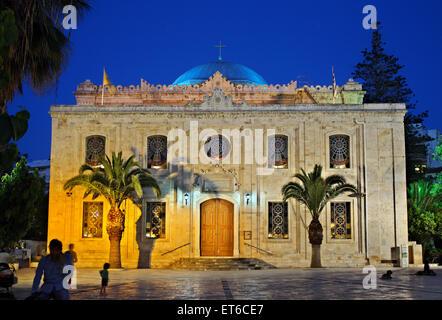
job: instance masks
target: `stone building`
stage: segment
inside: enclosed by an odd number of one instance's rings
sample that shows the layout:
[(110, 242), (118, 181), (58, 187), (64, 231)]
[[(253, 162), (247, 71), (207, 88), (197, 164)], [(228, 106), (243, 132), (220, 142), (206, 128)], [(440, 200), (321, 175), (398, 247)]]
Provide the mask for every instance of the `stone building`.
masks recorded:
[(196, 67), (183, 74), (172, 85), (151, 85), (142, 79), (140, 85), (105, 90), (87, 80), (79, 85), (75, 93), (77, 105), (52, 105), (50, 111), (52, 118), (52, 139), (49, 223), (48, 239), (58, 238), (65, 244), (74, 243), (78, 254), (80, 267), (98, 267), (108, 260), (109, 241), (106, 231), (106, 215), (110, 207), (104, 199), (83, 198), (84, 191), (79, 188), (67, 193), (63, 189), (64, 182), (76, 174), (83, 163), (98, 165), (97, 155), (121, 151), (125, 157), (135, 154), (139, 162), (155, 176), (161, 185), (162, 198), (157, 199), (151, 190), (145, 190), (143, 203), (134, 204), (128, 201), (123, 205), (126, 215), (125, 229), (121, 243), (122, 267), (165, 267), (181, 258), (230, 257), (258, 258), (279, 267), (309, 266), (311, 250), (306, 229), (311, 219), (309, 212), (294, 200), (282, 204), (281, 187), (303, 168), (310, 172), (316, 163), (322, 165), (324, 175), (339, 174), (358, 187), (363, 197), (341, 196), (330, 203), (321, 215), (324, 237), (321, 253), (323, 266), (362, 266), (366, 264), (392, 263), (397, 259), (394, 248), (408, 243), (405, 170), (404, 117), (406, 110), (404, 104), (363, 104), (364, 91), (360, 85), (351, 79), (341, 87), (298, 87), (296, 81), (283, 85), (270, 85), (254, 71), (240, 64), (218, 61)]

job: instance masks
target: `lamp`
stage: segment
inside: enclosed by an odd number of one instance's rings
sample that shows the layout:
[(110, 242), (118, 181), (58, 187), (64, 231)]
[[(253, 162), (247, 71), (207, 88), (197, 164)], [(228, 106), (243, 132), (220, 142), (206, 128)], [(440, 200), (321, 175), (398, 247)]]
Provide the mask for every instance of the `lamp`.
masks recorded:
[(184, 194), (185, 205), (187, 205), (187, 202), (189, 198), (189, 194), (187, 193)]
[(246, 205), (248, 205), (250, 200), (250, 195), (248, 192), (245, 196), (246, 200)]

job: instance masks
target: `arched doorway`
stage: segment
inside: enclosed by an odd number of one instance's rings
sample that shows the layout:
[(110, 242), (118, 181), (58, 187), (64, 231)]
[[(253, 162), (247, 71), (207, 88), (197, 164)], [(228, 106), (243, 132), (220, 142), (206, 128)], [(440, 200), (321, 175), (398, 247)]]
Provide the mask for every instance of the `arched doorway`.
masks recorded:
[(201, 256), (233, 256), (234, 240), (234, 205), (229, 201), (221, 199), (212, 199), (201, 203), (201, 230), (200, 237), (201, 241), (200, 245), (201, 251)]

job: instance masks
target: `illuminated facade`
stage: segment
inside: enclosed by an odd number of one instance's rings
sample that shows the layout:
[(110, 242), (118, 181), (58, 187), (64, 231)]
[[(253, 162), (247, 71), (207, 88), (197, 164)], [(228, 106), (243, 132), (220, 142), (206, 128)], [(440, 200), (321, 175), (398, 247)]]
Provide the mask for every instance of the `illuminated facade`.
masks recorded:
[(64, 182), (78, 173), (79, 166), (86, 162), (96, 166), (99, 154), (122, 151), (125, 158), (134, 153), (139, 162), (155, 176), (161, 185), (163, 197), (157, 200), (151, 190), (145, 190), (144, 199), (138, 206), (128, 201), (122, 206), (126, 214), (125, 229), (121, 243), (122, 265), (127, 268), (146, 267), (165, 267), (182, 257), (257, 257), (279, 267), (309, 266), (311, 249), (306, 229), (311, 219), (305, 208), (295, 201), (282, 204), (281, 187), (303, 168), (309, 171), (317, 164), (321, 164), (325, 175), (340, 174), (360, 189), (366, 198), (342, 196), (330, 203), (321, 215), (324, 237), (321, 253), (323, 266), (363, 266), (368, 260), (373, 265), (395, 260), (391, 248), (408, 243), (405, 170), (405, 156), (403, 120), (406, 110), (404, 104), (364, 104), (362, 87), (351, 79), (333, 93), (333, 87), (298, 87), (296, 81), (283, 85), (268, 85), (260, 75), (242, 65), (218, 61), (193, 68), (181, 76), (171, 85), (151, 85), (142, 79), (139, 86), (118, 87), (114, 94), (106, 90), (102, 99), (102, 88), (87, 80), (79, 85), (75, 93), (77, 105), (51, 105), (52, 135), (49, 229), (49, 239), (58, 238), (65, 244), (74, 243), (81, 267), (100, 267), (108, 260), (109, 249), (106, 222), (109, 206), (104, 199), (83, 198), (84, 190), (76, 189), (69, 195), (63, 189)]

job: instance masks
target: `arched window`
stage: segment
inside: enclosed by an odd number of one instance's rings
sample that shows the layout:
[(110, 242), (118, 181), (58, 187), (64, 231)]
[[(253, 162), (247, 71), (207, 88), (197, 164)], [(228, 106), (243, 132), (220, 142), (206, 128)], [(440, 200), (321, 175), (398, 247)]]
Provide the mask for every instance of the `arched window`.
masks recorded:
[(147, 167), (149, 168), (162, 169), (167, 168), (167, 137), (158, 135), (156, 136), (152, 136), (148, 137), (147, 146)]
[(350, 140), (349, 136), (345, 135), (334, 135), (329, 137), (330, 157), (330, 168), (336, 168), (340, 169), (345, 168), (350, 168)]
[(288, 168), (288, 137), (284, 135), (273, 135), (268, 138), (268, 168)]
[(105, 146), (106, 138), (102, 136), (90, 136), (86, 138), (86, 158), (85, 162), (90, 165), (93, 166), (98, 166), (101, 164), (99, 160), (100, 155), (101, 156), (105, 157)]

